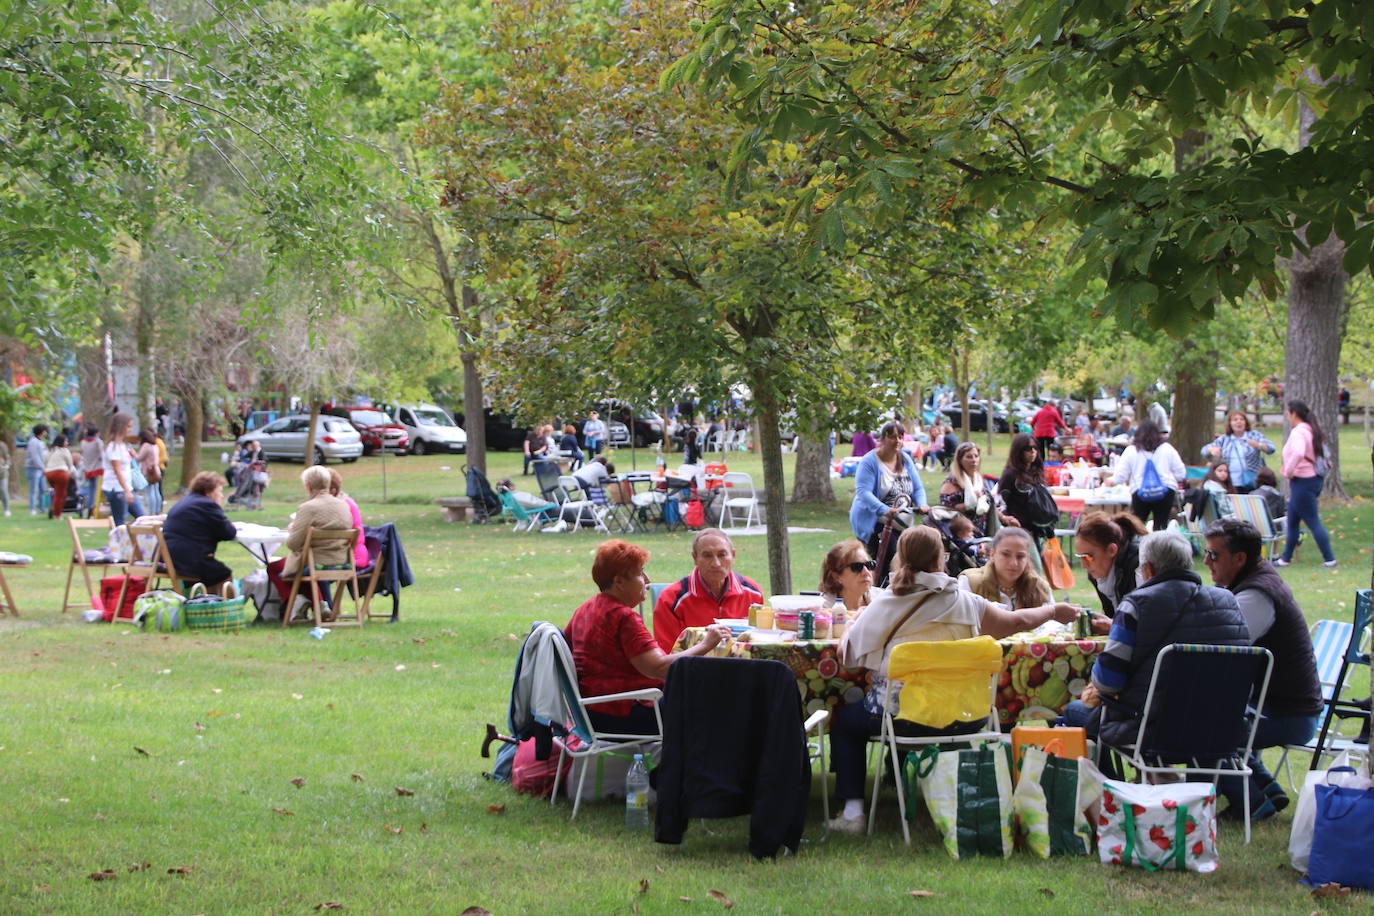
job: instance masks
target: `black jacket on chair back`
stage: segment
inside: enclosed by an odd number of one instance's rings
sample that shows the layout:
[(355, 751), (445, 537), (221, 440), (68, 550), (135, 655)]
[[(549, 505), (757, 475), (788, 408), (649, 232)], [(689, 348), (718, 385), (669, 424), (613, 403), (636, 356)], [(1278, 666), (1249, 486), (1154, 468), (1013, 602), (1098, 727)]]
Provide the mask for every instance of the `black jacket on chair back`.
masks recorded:
[(796, 677), (788, 666), (778, 661), (686, 656), (671, 664), (660, 706), (665, 727), (661, 761), (655, 775), (658, 805), (655, 826), (656, 842), (680, 844), (690, 818), (719, 818), (751, 814), (749, 850), (757, 858), (774, 857), (782, 845), (796, 853), (803, 833), (811, 781)]

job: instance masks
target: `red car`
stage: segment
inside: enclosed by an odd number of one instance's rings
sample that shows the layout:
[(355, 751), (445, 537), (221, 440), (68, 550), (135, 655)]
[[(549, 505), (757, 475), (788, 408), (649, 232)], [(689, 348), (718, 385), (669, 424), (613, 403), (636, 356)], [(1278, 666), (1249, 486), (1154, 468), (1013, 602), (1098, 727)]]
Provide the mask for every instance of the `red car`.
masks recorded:
[(409, 444), (407, 432), (385, 413), (374, 407), (336, 407), (334, 413), (347, 419), (360, 434), (364, 450), (364, 455), (371, 455), (378, 451), (383, 450), (396, 454), (406, 454)]

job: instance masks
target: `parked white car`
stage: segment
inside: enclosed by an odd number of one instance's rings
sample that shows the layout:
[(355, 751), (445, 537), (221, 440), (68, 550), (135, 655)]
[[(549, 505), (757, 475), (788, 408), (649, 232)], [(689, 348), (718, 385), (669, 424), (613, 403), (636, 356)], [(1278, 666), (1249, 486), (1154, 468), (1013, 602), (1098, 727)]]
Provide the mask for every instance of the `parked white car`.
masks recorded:
[(407, 432), (413, 454), (421, 455), (431, 452), (447, 452), (464, 453), (466, 449), (466, 433), (444, 409), (435, 405), (422, 403), (418, 405), (404, 405), (396, 408), (394, 418)]
[[(293, 415), (281, 418), (239, 437), (238, 442), (240, 446), (250, 440), (258, 440), (267, 458), (303, 459), (309, 427), (309, 415)], [(363, 452), (361, 436), (349, 422), (341, 418), (321, 415), (317, 419), (313, 462), (324, 465), (328, 459), (355, 461)]]

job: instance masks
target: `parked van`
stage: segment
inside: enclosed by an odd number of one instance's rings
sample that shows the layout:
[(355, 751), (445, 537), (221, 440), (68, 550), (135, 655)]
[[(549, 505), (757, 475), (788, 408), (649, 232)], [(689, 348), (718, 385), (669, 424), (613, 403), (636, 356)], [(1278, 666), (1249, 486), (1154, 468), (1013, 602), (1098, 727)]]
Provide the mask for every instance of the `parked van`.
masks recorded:
[(431, 452), (442, 452), (465, 453), (467, 440), (466, 433), (444, 409), (432, 404), (422, 403), (417, 405), (398, 406), (394, 412), (394, 418), (405, 430), (409, 439), (412, 453), (421, 455)]

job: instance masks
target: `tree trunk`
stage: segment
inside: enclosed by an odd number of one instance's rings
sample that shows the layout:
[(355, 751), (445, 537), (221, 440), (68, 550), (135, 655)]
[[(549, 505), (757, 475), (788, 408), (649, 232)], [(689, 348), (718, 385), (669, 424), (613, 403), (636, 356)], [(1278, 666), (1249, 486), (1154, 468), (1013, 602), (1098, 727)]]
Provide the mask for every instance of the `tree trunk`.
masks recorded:
[(76, 356), (79, 398), (83, 421), (95, 426), (102, 434), (112, 415), (109, 393), (109, 381), (104, 370), (104, 352), (101, 344), (77, 348)]
[(792, 502), (833, 503), (836, 499), (830, 476), (830, 458), (828, 432), (820, 428), (821, 424), (811, 424), (805, 429), (796, 452), (794, 471), (794, 487), (792, 497)]
[(1216, 366), (1219, 361), (1218, 355), (1213, 351), (1199, 352), (1194, 341), (1186, 340), (1180, 344), (1183, 356), (1176, 375), (1170, 441), (1186, 464), (1195, 464), (1201, 460), (1201, 448), (1214, 439), (1215, 417)]
[(307, 466), (314, 464), (314, 453), (315, 449), (317, 424), (320, 413), (320, 402), (316, 399), (312, 399), (308, 431), (303, 456), (303, 463)]
[(178, 388), (178, 395), (183, 403), (185, 415), (185, 430), (181, 474), (178, 492), (184, 492), (189, 488), (191, 481), (200, 470), (204, 421), (201, 392), (194, 387)]
[(756, 424), (758, 432), (758, 443), (763, 465), (764, 488), (766, 495), (764, 516), (768, 528), (767, 539), (770, 594), (791, 594), (790, 559), (787, 528), (784, 469), (779, 428), (779, 413), (776, 396), (770, 387), (770, 377), (765, 367), (755, 367), (751, 380), (756, 408)]
[[(1337, 400), (1338, 386), (1337, 381), (1346, 306), (1345, 293), (1348, 277), (1343, 267), (1345, 246), (1333, 233), (1325, 240), (1307, 240), (1314, 245), (1307, 255), (1296, 251), (1290, 263), (1289, 308), (1287, 333), (1285, 399), (1305, 401), (1326, 437), (1331, 468), (1324, 485), (1324, 495), (1344, 499), (1348, 497), (1340, 475)], [(1309, 147), (1315, 115), (1300, 96), (1299, 145)], [(1323, 81), (1309, 69), (1305, 75), (1310, 82), (1320, 85)], [(1306, 240), (1306, 228), (1299, 230)]]
[(466, 319), (459, 323), (460, 355), (463, 367), (464, 389), (464, 408), (467, 438), (467, 461), (470, 466), (486, 471), (486, 453), (484, 400), (482, 382), (478, 366), (478, 354), (474, 347), (480, 328), (477, 317), (478, 298), (475, 289), (465, 284), (462, 287), (462, 303)]

